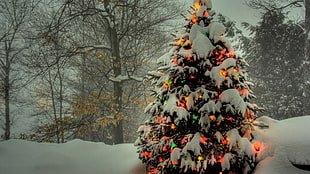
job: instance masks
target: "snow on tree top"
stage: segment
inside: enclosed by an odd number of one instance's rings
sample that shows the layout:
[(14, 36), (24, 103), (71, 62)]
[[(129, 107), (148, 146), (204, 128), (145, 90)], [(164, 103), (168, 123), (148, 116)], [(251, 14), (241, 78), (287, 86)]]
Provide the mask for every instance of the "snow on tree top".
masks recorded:
[(196, 24), (194, 24), (191, 28), (189, 36), (189, 40), (193, 43), (193, 41), (197, 38), (197, 34), (199, 33), (204, 34), (208, 32), (210, 30), (206, 27), (203, 27)]

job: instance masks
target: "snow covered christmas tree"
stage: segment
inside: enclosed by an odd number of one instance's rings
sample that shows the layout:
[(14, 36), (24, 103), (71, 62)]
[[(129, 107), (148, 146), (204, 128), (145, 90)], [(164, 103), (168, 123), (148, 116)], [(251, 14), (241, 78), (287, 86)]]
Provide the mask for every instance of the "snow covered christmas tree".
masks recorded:
[(244, 69), (247, 65), (245, 61), (234, 53), (228, 40), (224, 37), (225, 27), (216, 21), (216, 16), (212, 8), (211, 0), (194, 0), (191, 17), (183, 16), (189, 21), (183, 32), (175, 33), (175, 40), (172, 44), (172, 50), (159, 59), (159, 68), (155, 71), (149, 72), (150, 78), (158, 89), (155, 94), (156, 100), (147, 106), (144, 111), (150, 115), (149, 120), (138, 129), (139, 136), (135, 143), (138, 147), (139, 157), (147, 166), (148, 174), (206, 173), (210, 174), (229, 173), (247, 173), (253, 167), (255, 155), (255, 148), (251, 140), (252, 123), (255, 118), (255, 114), (258, 109), (256, 105), (248, 102), (254, 96), (251, 90), (253, 84), (247, 81), (247, 75)]

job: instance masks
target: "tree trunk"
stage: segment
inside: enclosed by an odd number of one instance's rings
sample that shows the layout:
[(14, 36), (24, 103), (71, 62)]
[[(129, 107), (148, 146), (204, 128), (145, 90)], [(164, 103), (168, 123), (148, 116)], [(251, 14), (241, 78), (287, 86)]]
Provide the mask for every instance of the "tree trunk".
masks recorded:
[(4, 132), (5, 130), (4, 140), (9, 140), (10, 138), (10, 127), (11, 123), (10, 116), (10, 92), (11, 88), (10, 81), (10, 70), (11, 66), (9, 58), (10, 46), (10, 44), (6, 43), (5, 44), (5, 49), (6, 53), (5, 57), (6, 61), (6, 64), (4, 68), (4, 73), (5, 78), (4, 79), (4, 89), (5, 111), (5, 127)]
[(10, 138), (10, 124), (11, 126), (10, 117), (10, 86), (9, 79), (10, 81), (9, 74), (9, 70), (6, 70), (4, 86), (4, 90), (5, 94), (4, 96), (5, 102), (5, 131), (4, 140), (9, 140)]
[[(61, 143), (64, 143), (64, 128), (63, 111), (63, 78), (61, 72), (60, 67), (58, 67), (59, 84), (59, 117), (60, 121), (59, 125), (60, 129), (60, 133)], [(58, 66), (60, 66), (59, 64)]]
[[(113, 62), (113, 69), (115, 77), (121, 75), (121, 68), (120, 47), (116, 29), (115, 28), (111, 28), (111, 40), (112, 56), (114, 57)], [(114, 90), (114, 93), (116, 108), (115, 108), (117, 112), (115, 113), (119, 113), (122, 112), (122, 82), (114, 82), (113, 86)], [(114, 143), (117, 144), (123, 143), (123, 124), (121, 119), (114, 127), (113, 130), (113, 135)]]
[(303, 98), (303, 115), (310, 115), (310, 101), (309, 103), (310, 95), (310, 35), (310, 2), (307, 0), (304, 1), (305, 5), (305, 35), (305, 60), (303, 66), (304, 79)]

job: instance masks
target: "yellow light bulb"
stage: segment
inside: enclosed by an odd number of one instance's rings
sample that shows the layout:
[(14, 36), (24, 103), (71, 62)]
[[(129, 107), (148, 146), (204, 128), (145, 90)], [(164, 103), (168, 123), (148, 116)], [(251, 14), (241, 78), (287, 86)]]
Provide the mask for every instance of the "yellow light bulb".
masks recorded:
[(201, 8), (200, 7), (200, 3), (194, 3), (194, 7), (197, 9)]

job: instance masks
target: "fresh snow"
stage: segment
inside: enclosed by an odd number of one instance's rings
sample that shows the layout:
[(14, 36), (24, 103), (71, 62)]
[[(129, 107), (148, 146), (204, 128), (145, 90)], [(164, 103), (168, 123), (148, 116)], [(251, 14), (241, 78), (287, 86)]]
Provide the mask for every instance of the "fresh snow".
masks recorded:
[(116, 76), (118, 77), (111, 77), (110, 80), (114, 82), (123, 82), (128, 80), (132, 80), (139, 81), (139, 82), (143, 81), (143, 78), (135, 76), (121, 75)]
[[(263, 142), (262, 147), (261, 146), (262, 151), (259, 155), (262, 160), (256, 167), (255, 174), (309, 174), (310, 164), (310, 140), (309, 136), (310, 128), (310, 116), (304, 116), (302, 117), (297, 117), (280, 121), (276, 121), (267, 117), (262, 117), (258, 120), (264, 121), (262, 123), (269, 124), (269, 128), (260, 128), (256, 127), (255, 136), (258, 141)], [(307, 165), (308, 170), (302, 170), (296, 167), (292, 164), (299, 165)]]
[(136, 169), (139, 165), (141, 163), (136, 152), (136, 148), (132, 144), (108, 145), (101, 143), (90, 142), (79, 140), (75, 140), (62, 144), (56, 144), (38, 143), (19, 140), (10, 140), (0, 143), (0, 173), (3, 174), (137, 174)]
[[(146, 174), (143, 171), (143, 166), (138, 158), (137, 148), (130, 144), (108, 145), (101, 143), (90, 142), (79, 140), (75, 140), (62, 144), (58, 144), (38, 143), (21, 140), (0, 141), (0, 171), (4, 174), (98, 174)], [(292, 163), (302, 165), (306, 165), (310, 166), (310, 140), (309, 136), (310, 128), (310, 116), (303, 116), (280, 121), (275, 120), (267, 117), (262, 117), (258, 119), (258, 123), (269, 125), (269, 128), (263, 128), (255, 127), (255, 131), (254, 135), (256, 140), (262, 144), (258, 156), (260, 161), (253, 174), (309, 174), (310, 171), (302, 170), (294, 167)], [(182, 159), (181, 165), (187, 166), (188, 160)], [(230, 166), (227, 164), (223, 164), (226, 169)], [(199, 149), (193, 149), (198, 155)], [(175, 153), (175, 159), (179, 155)], [(207, 164), (202, 164), (203, 168)], [(195, 164), (189, 165), (195, 167)], [(198, 140), (198, 133), (196, 139)]]
[(194, 53), (195, 51), (199, 58), (203, 58), (205, 59), (210, 56), (212, 52), (215, 48), (209, 39), (201, 33), (198, 33), (194, 41), (193, 42), (193, 51)]
[(222, 38), (223, 35), (225, 34), (226, 28), (223, 24), (215, 22), (213, 23), (208, 27), (209, 29), (209, 34), (210, 32), (209, 38), (214, 41), (212, 42), (215, 43), (219, 42)]

